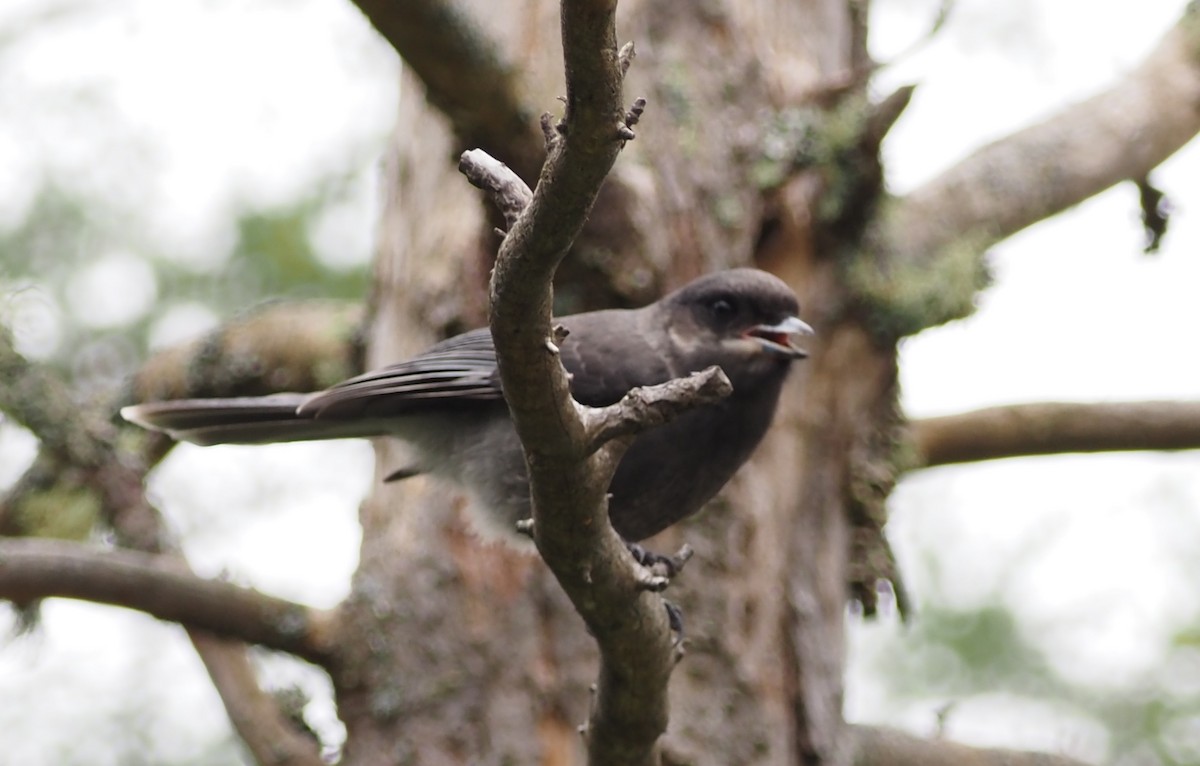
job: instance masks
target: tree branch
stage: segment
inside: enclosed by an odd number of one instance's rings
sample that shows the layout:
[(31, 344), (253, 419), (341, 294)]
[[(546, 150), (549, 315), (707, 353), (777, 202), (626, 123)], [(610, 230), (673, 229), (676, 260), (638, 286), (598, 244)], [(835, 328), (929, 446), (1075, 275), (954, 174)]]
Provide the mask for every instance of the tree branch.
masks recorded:
[(149, 358), (133, 378), (123, 404), (166, 399), (262, 395), (284, 391), (312, 391), (325, 388), (362, 370), (362, 341), (359, 336), (363, 315), (362, 305), (347, 302), (315, 300), (271, 303), (224, 324), (202, 338), (167, 349)]
[(145, 500), (143, 488), (144, 471), (119, 457), (115, 446), (116, 431), (108, 420), (98, 417), (96, 409), (80, 405), (67, 385), (44, 365), (31, 363), (16, 351), (6, 330), (0, 330), (0, 408), (33, 433), (39, 441), (39, 455), (32, 467), (0, 504), (0, 525), (6, 528), (21, 522), (12, 518), (20, 506), (33, 501), (66, 503), (66, 497), (78, 502), (87, 494), (102, 516), (110, 521), (123, 543), (144, 550), (157, 552), (163, 547), (156, 515)]
[(0, 598), (19, 602), (52, 597), (74, 598), (135, 609), (165, 620), (294, 654), (319, 665), (328, 665), (330, 657), (328, 614), (295, 603), (224, 582), (200, 578), (165, 557), (136, 551), (99, 549), (81, 544), (47, 539), (0, 539)]
[[(188, 635), (221, 696), (228, 716), (259, 766), (325, 766), (326, 762), (320, 756), (318, 744), (299, 732), (295, 724), (287, 718), (276, 699), (259, 686), (251, 660), (244, 644), (188, 627)], [(236, 695), (229, 690), (239, 690)]]
[(1009, 457), (1075, 452), (1200, 449), (1200, 402), (1160, 401), (1098, 404), (1046, 403), (1001, 406), (948, 416), (916, 420), (910, 423), (909, 430), (917, 468)]
[[(200, 339), (166, 349), (148, 359), (131, 380), (117, 405), (172, 399), (263, 395), (286, 391), (313, 391), (323, 389), (363, 370), (363, 345), (360, 331), (363, 318), (362, 305), (336, 301), (314, 300), (273, 303), (259, 308), (218, 327)], [(161, 460), (176, 443), (169, 437), (153, 432), (141, 432), (144, 460), (149, 467)]]
[(1104, 92), (978, 150), (942, 174), (885, 207), (866, 233), (867, 253), (850, 268), (852, 283), (894, 338), (971, 313), (975, 292), (987, 282), (982, 255), (987, 247), (1036, 222), (1060, 212), (1124, 180), (1141, 179), (1200, 132), (1200, 6), (1192, 2), (1180, 20), (1142, 64)]
[[(0, 328), (0, 409), (13, 413), (40, 439), (40, 453), (34, 465), (0, 505), (0, 522), (6, 525), (16, 506), (38, 498), (57, 509), (70, 502), (91, 503), (116, 533), (119, 542), (134, 549), (157, 565), (186, 576), (187, 563), (171, 546), (164, 532), (161, 517), (144, 493), (146, 463), (118, 449), (112, 421), (95, 416), (96, 409), (77, 406), (67, 385), (46, 367), (26, 361), (13, 347), (9, 335)], [(316, 745), (286, 723), (281, 711), (267, 699), (250, 671), (246, 647), (210, 641), (194, 630), (188, 634), (206, 667), (238, 733), (260, 763), (319, 766), (322, 762)], [(70, 545), (37, 540), (3, 542), (3, 545)], [(0, 552), (0, 570), (12, 563)]]
[[(565, 118), (556, 125), (542, 118), (549, 155), (529, 205), (510, 227), (499, 252), (491, 283), (490, 320), (505, 397), (526, 453), (534, 512), (534, 536), (540, 553), (595, 636), (601, 652), (601, 668), (588, 729), (589, 764), (656, 764), (657, 742), (668, 722), (666, 686), (677, 657), (661, 597), (647, 591), (647, 574), (633, 560), (607, 519), (607, 489), (627, 439), (601, 445), (604, 437), (632, 433), (672, 409), (720, 394), (720, 381), (714, 374), (679, 385), (658, 386), (640, 393), (657, 403), (636, 411), (631, 400), (597, 412), (578, 407), (570, 396), (567, 376), (557, 353), (561, 336), (551, 328), (551, 282), (556, 269), (582, 227), (598, 191), (636, 120), (622, 105), (621, 82), (633, 48), (617, 51), (614, 20), (616, 0), (563, 0), (562, 25), (567, 90)], [(494, 187), (512, 183), (499, 178)]]
[(592, 454), (611, 441), (636, 435), (648, 429), (665, 423), (695, 407), (714, 404), (732, 393), (732, 385), (720, 367), (712, 366), (702, 371), (658, 385), (634, 388), (616, 404), (602, 408), (578, 407), (579, 416), (583, 421), (587, 439), (583, 447), (585, 454)]
[(543, 148), (535, 129), (533, 112), (520, 98), (516, 69), (503, 55), (494, 41), (454, 4), (440, 0), (409, 0), (402, 2), (383, 0), (355, 0), (356, 4), (424, 84), (429, 102), (444, 113), (463, 147), (479, 147), (508, 163), (524, 178), (535, 178), (544, 156)]
[(17, 351), (7, 328), (0, 328), (0, 409), (38, 437), (43, 447), (69, 463), (92, 468), (104, 461), (109, 446), (105, 441), (94, 438), (91, 433), (107, 430), (91, 411), (79, 407), (69, 387), (45, 366), (31, 363)]
[(989, 748), (976, 748), (945, 740), (934, 740), (919, 738), (891, 728), (856, 725), (846, 727), (852, 751), (850, 762), (854, 766), (1086, 766), (1083, 762), (1062, 755)]
[(461, 156), (458, 168), (474, 186), (488, 193), (493, 203), (500, 211), (509, 227), (513, 226), (530, 203), (533, 193), (520, 177), (505, 164), (493, 158), (485, 151), (478, 149), (466, 150)]

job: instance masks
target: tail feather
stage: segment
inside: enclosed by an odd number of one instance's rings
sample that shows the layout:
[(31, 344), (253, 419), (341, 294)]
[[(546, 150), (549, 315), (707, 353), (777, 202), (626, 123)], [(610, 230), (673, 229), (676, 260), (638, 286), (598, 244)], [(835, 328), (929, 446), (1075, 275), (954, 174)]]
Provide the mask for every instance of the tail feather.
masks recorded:
[(297, 414), (298, 407), (308, 398), (309, 394), (279, 394), (270, 396), (215, 399), (197, 399), (154, 402), (125, 407), (121, 411), (122, 417), (145, 428), (165, 432), (173, 438), (205, 446), (219, 444), (253, 444), (377, 436), (383, 433), (378, 424), (363, 420), (320, 419)]

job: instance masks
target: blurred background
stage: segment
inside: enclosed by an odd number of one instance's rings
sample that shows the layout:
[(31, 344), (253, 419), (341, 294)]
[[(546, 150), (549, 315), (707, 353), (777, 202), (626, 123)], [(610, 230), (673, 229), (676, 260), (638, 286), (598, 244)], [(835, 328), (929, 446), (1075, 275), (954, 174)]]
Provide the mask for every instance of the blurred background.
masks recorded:
[[(399, 60), (350, 3), (339, 0), (172, 0), (8, 0), (0, 9), (0, 317), (25, 355), (57, 366), (97, 396), (113, 389), (152, 351), (202, 335), (225, 319), (280, 297), (360, 298), (366, 289), (376, 217), (379, 161), (394, 117)], [(888, 530), (916, 609), (906, 624), (890, 610), (871, 622), (852, 614), (846, 717), (974, 743), (1049, 750), (1096, 762), (1182, 765), (1200, 759), (1200, 453), (1037, 457), (923, 471), (906, 478), (892, 497)], [(901, 354), (904, 401), (912, 418), (1022, 401), (1200, 398), (1200, 149), (1193, 143), (1161, 167), (1151, 179), (1169, 198), (1173, 216), (1161, 249), (1147, 255), (1135, 188), (1128, 183), (1003, 242), (990, 256), (996, 279), (973, 317), (911, 338)], [(878, 94), (916, 82), (916, 97), (884, 146), (889, 187), (903, 193), (977, 147), (1100, 89), (1142, 58), (1184, 9), (1183, 0), (1101, 5), (1077, 0), (956, 1), (936, 35), (928, 35), (945, 4), (931, 0), (875, 0), (872, 51), (885, 65), (875, 80)], [(32, 632), (0, 610), (0, 752), (20, 764), (191, 764), (245, 761), (205, 673), (179, 628), (111, 607), (53, 600)], [(155, 471), (150, 488), (196, 569), (316, 606), (332, 606), (347, 593), (358, 551), (357, 505), (369, 487), (371, 452), (366, 442), (178, 449)], [(294, 660), (261, 652), (269, 687), (296, 690), (309, 724), (336, 743), (338, 727), (324, 676)], [(0, 417), (0, 490), (15, 481), (35, 455), (32, 437)]]

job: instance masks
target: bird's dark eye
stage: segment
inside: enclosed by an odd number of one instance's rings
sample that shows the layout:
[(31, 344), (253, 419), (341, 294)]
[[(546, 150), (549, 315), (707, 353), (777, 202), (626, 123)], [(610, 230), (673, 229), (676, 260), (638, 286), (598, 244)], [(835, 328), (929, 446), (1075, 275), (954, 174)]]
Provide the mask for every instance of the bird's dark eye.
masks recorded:
[(709, 309), (714, 318), (720, 322), (726, 322), (733, 318), (737, 312), (736, 306), (733, 300), (727, 297), (718, 297), (709, 302)]

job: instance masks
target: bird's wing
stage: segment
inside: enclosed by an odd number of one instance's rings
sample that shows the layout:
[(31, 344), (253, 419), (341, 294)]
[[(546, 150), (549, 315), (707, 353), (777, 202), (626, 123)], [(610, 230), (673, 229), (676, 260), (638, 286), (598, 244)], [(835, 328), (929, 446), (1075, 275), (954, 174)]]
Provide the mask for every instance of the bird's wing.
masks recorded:
[(571, 393), (580, 404), (598, 407), (615, 403), (634, 387), (663, 383), (675, 377), (666, 358), (648, 341), (640, 322), (643, 312), (627, 310), (606, 310), (573, 316), (562, 320), (570, 332), (561, 347), (561, 360), (571, 376)]
[[(352, 378), (311, 396), (299, 407), (298, 414), (320, 419), (399, 416), (420, 409), (469, 406), (474, 403), (499, 401), (503, 398), (490, 329), (481, 328), (447, 339), (412, 359)], [(634, 311), (609, 310), (560, 318), (570, 331), (561, 348), (561, 360), (572, 377), (571, 392), (581, 404), (600, 406), (614, 403), (635, 386), (660, 383), (675, 377), (660, 354), (645, 341)]]
[(496, 401), (502, 398), (494, 350), (489, 329), (483, 328), (447, 339), (414, 358), (352, 378), (311, 396), (298, 409), (299, 414), (318, 418), (385, 417), (405, 414), (415, 409), (425, 409), (441, 405), (453, 407), (472, 402)]

